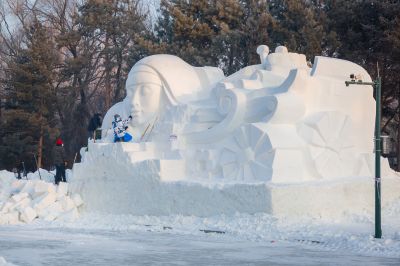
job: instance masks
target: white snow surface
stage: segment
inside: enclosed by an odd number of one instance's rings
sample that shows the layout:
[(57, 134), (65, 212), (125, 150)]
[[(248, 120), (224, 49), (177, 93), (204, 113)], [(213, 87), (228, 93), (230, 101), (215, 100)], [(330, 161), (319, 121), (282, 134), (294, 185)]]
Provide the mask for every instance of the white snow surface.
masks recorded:
[[(382, 220), (383, 238), (379, 239), (374, 239), (374, 218), (371, 211), (367, 211), (363, 214), (346, 212), (335, 218), (330, 217), (302, 216), (276, 216), (265, 213), (248, 214), (242, 213), (237, 213), (229, 215), (217, 215), (206, 217), (200, 217), (184, 215), (152, 216), (146, 215), (120, 215), (97, 212), (82, 212), (78, 220), (72, 221), (60, 220), (48, 221), (37, 219), (29, 224), (0, 227), (0, 238), (7, 242), (13, 240), (22, 245), (36, 230), (45, 230), (40, 235), (44, 240), (55, 241), (49, 238), (54, 230), (59, 234), (55, 239), (59, 237), (68, 241), (71, 231), (77, 237), (90, 232), (90, 236), (101, 237), (104, 233), (110, 236), (104, 241), (111, 241), (113, 246), (123, 245), (118, 241), (114, 243), (121, 235), (136, 235), (140, 236), (150, 231), (152, 235), (145, 235), (157, 243), (159, 238), (166, 237), (178, 242), (177, 246), (185, 246), (181, 239), (198, 239), (205, 235), (204, 230), (209, 230), (217, 232), (224, 232), (224, 234), (215, 233), (213, 238), (206, 238), (207, 245), (214, 245), (226, 241), (233, 242), (233, 248), (241, 249), (239, 242), (247, 246), (255, 244), (261, 250), (260, 246), (266, 245), (279, 246), (283, 248), (294, 245), (299, 253), (304, 248), (313, 250), (319, 254), (326, 252), (338, 254), (352, 254), (358, 257), (369, 256), (377, 258), (390, 258), (390, 262), (400, 260), (400, 199), (382, 208)], [(1, 171), (0, 176), (0, 194), (4, 200), (5, 184), (12, 184), (15, 180), (12, 173)], [(10, 249), (2, 249), (0, 253), (0, 265), (11, 265), (24, 260), (7, 255)], [(36, 248), (32, 245), (26, 252), (37, 252)], [(40, 237), (32, 235), (33, 241)], [(299, 264), (309, 262), (300, 260)], [(89, 248), (86, 252), (95, 252)], [(344, 259), (338, 263), (345, 263)], [(26, 230), (32, 233), (26, 234)], [(118, 261), (115, 256), (114, 261)], [(202, 261), (198, 261), (200, 266)]]
[(374, 228), (374, 218), (369, 215), (354, 215), (348, 214), (340, 219), (329, 221), (315, 218), (303, 217), (295, 219), (288, 217), (282, 217), (278, 218), (268, 214), (260, 213), (252, 215), (239, 213), (232, 215), (219, 215), (211, 217), (203, 217), (175, 215), (167, 216), (149, 216), (115, 215), (100, 213), (87, 213), (82, 215), (77, 222), (63, 222), (41, 223), (36, 225), (43, 227), (66, 227), (75, 229), (125, 231), (144, 231), (149, 230), (161, 232), (167, 230), (172, 233), (179, 234), (202, 235), (204, 230), (220, 231), (240, 239), (244, 239), (259, 242), (280, 241), (299, 242), (309, 245), (314, 245), (331, 250), (338, 250), (367, 255), (393, 257), (400, 257), (400, 200), (383, 210), (383, 239), (377, 239), (373, 238)]
[[(346, 212), (361, 214), (367, 211), (372, 212), (374, 204), (374, 180), (369, 176), (351, 176), (329, 180), (318, 180), (281, 183), (241, 180), (194, 178), (186, 173), (184, 163), (179, 160), (161, 159), (153, 158), (157, 153), (158, 146), (153, 143), (101, 143), (90, 141), (88, 147), (88, 151), (82, 151), (83, 162), (74, 165), (71, 181), (71, 191), (80, 194), (85, 203), (85, 211), (117, 214), (150, 215), (154, 216), (179, 214), (206, 217), (223, 214), (230, 215), (237, 212), (253, 214), (258, 213), (267, 213), (276, 216), (301, 216), (305, 215), (335, 219)], [(400, 177), (382, 174), (382, 207), (400, 199)]]
[[(149, 216), (115, 215), (100, 213), (84, 213), (79, 220), (72, 222), (49, 221), (37, 220), (29, 225), (0, 227), (0, 255), (17, 264), (42, 265), (46, 262), (54, 262), (54, 265), (65, 265), (66, 262), (87, 265), (199, 265), (319, 265), (395, 265), (400, 259), (400, 200), (383, 211), (383, 239), (374, 239), (373, 234), (374, 226), (373, 217), (366, 215), (348, 215), (339, 220), (329, 221), (313, 218), (277, 218), (268, 214), (249, 214), (221, 215), (205, 218), (178, 215), (164, 216)], [(204, 234), (205, 229), (216, 233)], [(20, 245), (24, 247), (24, 254), (19, 249)]]
[(13, 266), (16, 264), (9, 263), (2, 257), (0, 255), (0, 266)]

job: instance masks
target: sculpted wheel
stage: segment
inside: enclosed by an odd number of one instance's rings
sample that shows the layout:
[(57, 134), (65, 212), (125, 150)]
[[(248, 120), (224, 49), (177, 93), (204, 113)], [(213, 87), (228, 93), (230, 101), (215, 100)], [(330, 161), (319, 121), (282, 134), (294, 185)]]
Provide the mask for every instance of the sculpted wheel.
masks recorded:
[(267, 134), (260, 129), (251, 124), (247, 124), (237, 129), (234, 133), (225, 143), (221, 153), (219, 161), (224, 179), (240, 181), (261, 181), (270, 180), (272, 173), (272, 168), (273, 152), (271, 149), (271, 144)]
[(333, 111), (329, 112), (319, 112), (306, 117), (298, 127), (299, 134), (309, 145), (308, 151), (310, 158), (313, 162), (316, 170), (321, 177), (322, 178), (327, 178), (348, 176), (352, 175), (353, 171), (352, 167), (354, 164), (355, 156), (353, 150), (352, 129), (352, 125), (350, 117), (340, 112)]

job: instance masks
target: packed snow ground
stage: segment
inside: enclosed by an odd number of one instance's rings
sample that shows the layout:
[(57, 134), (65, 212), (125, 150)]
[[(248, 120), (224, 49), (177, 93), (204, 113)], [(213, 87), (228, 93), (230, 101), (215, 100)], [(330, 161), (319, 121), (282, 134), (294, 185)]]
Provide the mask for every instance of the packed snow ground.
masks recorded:
[[(278, 218), (262, 213), (252, 215), (248, 214), (222, 215), (204, 218), (192, 216), (149, 216), (115, 215), (100, 213), (81, 213), (81, 217), (75, 221), (48, 221), (37, 219), (29, 224), (0, 226), (0, 265), (76, 265), (132, 265), (155, 264), (206, 265), (215, 264), (219, 265), (266, 264), (338, 265), (342, 264), (361, 265), (400, 265), (400, 200), (383, 209), (382, 216), (383, 239), (373, 239), (374, 227), (374, 217), (369, 213), (358, 215), (346, 214), (335, 220), (325, 220), (321, 218)], [(0, 178), (4, 178), (6, 172), (0, 172)], [(52, 181), (50, 174), (45, 179)], [(37, 175), (30, 175), (34, 181)], [(8, 173), (8, 179), (13, 177)]]
[[(76, 222), (65, 222), (36, 220), (31, 224), (0, 227), (0, 255), (10, 263), (17, 265), (346, 265), (400, 265), (400, 242), (399, 225), (387, 223), (383, 225), (384, 239), (376, 239), (372, 238), (373, 224), (369, 217), (347, 217), (347, 220), (335, 221), (331, 223), (318, 220), (306, 219), (294, 221), (275, 218), (264, 214), (251, 215), (239, 214), (232, 216), (218, 216), (205, 218), (182, 216), (168, 216), (164, 217), (108, 215), (97, 213), (85, 213)], [(385, 222), (396, 217), (384, 212)], [(399, 202), (391, 210), (395, 210), (398, 219)], [(208, 229), (211, 233), (204, 233)]]
[(332, 250), (314, 243), (307, 244), (282, 240), (258, 241), (243, 239), (231, 234), (197, 234), (179, 233), (172, 230), (154, 231), (143, 230), (135, 231), (86, 230), (82, 229), (58, 228), (36, 228), (30, 225), (22, 227), (0, 227), (0, 248), (2, 255), (10, 263), (17, 265), (63, 265), (195, 265), (364, 265), (398, 265), (399, 257), (380, 257), (368, 254), (362, 255), (345, 250)]
[(77, 222), (39, 223), (35, 225), (42, 228), (69, 228), (79, 230), (100, 230), (121, 232), (136, 231), (149, 231), (160, 232), (167, 231), (174, 234), (193, 235), (203, 235), (205, 230), (220, 232), (238, 239), (260, 242), (281, 241), (287, 241), (293, 243), (301, 243), (305, 245), (313, 245), (330, 250), (341, 250), (358, 254), (382, 257), (400, 257), (400, 201), (383, 211), (383, 239), (377, 239), (373, 238), (374, 226), (373, 217), (365, 216), (353, 216), (349, 215), (337, 221), (327, 221), (305, 218), (295, 220), (282, 218), (278, 219), (268, 214), (237, 214), (233, 216), (227, 216), (223, 215), (204, 218), (189, 216), (166, 216), (162, 217), (152, 216), (111, 215), (96, 213), (84, 214)]

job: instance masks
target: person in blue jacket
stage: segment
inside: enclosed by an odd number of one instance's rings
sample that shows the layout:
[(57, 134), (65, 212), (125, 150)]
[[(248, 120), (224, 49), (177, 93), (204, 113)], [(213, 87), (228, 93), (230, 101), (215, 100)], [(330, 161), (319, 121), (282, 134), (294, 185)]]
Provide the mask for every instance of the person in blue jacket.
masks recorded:
[(117, 114), (114, 115), (114, 120), (112, 123), (114, 134), (114, 142), (128, 142), (132, 140), (132, 136), (127, 132), (125, 131), (127, 130), (129, 121), (132, 119), (132, 116), (129, 116), (129, 118), (124, 120), (122, 120), (121, 116)]

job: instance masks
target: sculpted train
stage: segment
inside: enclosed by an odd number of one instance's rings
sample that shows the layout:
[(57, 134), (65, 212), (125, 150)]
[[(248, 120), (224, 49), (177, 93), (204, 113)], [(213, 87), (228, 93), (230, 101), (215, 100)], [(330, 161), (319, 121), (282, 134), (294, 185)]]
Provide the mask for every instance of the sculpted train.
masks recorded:
[[(145, 210), (141, 207), (126, 207), (130, 213), (151, 213), (156, 209), (155, 204), (162, 201), (167, 213), (209, 214), (218, 213), (223, 209), (252, 212), (262, 211), (271, 212), (272, 204), (268, 207), (261, 205), (271, 197), (272, 190), (258, 187), (258, 184), (297, 184), (301, 182), (339, 180), (349, 177), (364, 177), (373, 175), (373, 146), (375, 106), (372, 86), (358, 86), (346, 87), (344, 82), (351, 73), (361, 74), (364, 81), (372, 81), (367, 72), (360, 66), (348, 61), (332, 58), (317, 56), (312, 67), (308, 66), (305, 55), (290, 52), (283, 46), (278, 46), (272, 54), (264, 44), (257, 48), (261, 63), (246, 67), (225, 78), (221, 69), (213, 67), (193, 67), (176, 56), (168, 55), (153, 55), (138, 61), (129, 73), (126, 85), (126, 98), (108, 111), (103, 120), (101, 142), (89, 143), (89, 152), (82, 152), (83, 163), (74, 170), (75, 186), (81, 192), (87, 190), (89, 194), (102, 189), (98, 184), (90, 186), (90, 178), (108, 183), (114, 180), (138, 183), (137, 179), (154, 180), (157, 193), (164, 191), (146, 202), (152, 206)], [(207, 190), (208, 196), (221, 197), (222, 202), (226, 201), (223, 191), (229, 188), (206, 188), (204, 184), (230, 184), (238, 189), (233, 195), (239, 199), (246, 198), (244, 205), (230, 202), (230, 207), (216, 204), (215, 209), (185, 211), (176, 203), (193, 193), (193, 187), (176, 189), (162, 182), (177, 182), (196, 183), (200, 190)], [(111, 124), (115, 114), (132, 118), (127, 130), (133, 137), (133, 142), (114, 144)], [(96, 165), (121, 165), (123, 169), (117, 174), (96, 172)], [(250, 187), (267, 195), (257, 198), (241, 190)], [(393, 175), (386, 161), (383, 161), (383, 175)], [(93, 175), (87, 168), (93, 167)], [(112, 192), (107, 200), (113, 200)], [(167, 193), (175, 193), (174, 199)]]

